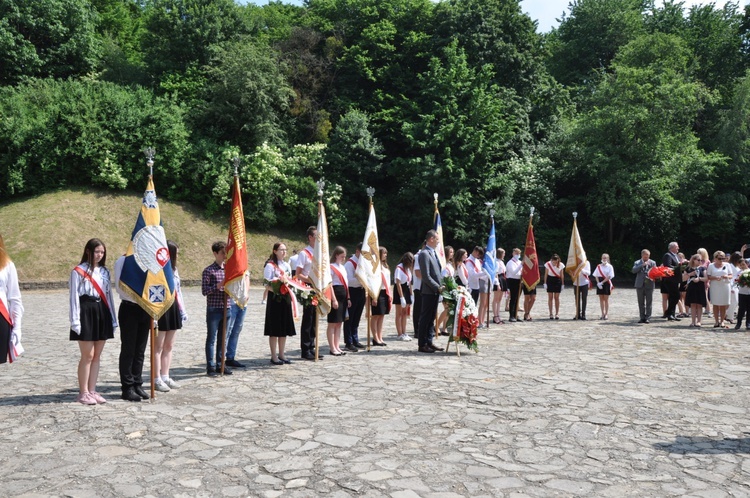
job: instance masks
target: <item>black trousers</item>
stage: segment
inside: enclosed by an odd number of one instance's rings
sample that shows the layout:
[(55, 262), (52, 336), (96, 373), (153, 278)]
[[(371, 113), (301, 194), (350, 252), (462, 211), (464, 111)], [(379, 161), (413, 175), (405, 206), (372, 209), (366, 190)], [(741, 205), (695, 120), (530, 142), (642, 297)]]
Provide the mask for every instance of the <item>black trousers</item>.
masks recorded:
[(300, 340), (301, 356), (303, 357), (309, 354), (315, 355), (315, 324), (317, 320), (317, 307), (311, 305), (309, 306), (305, 306), (303, 310), (302, 322), (300, 328)]
[(516, 279), (508, 278), (507, 282), (510, 299), (509, 304), (509, 315), (511, 319), (517, 318), (517, 313), (519, 297), (519, 292), (521, 284), (521, 279)]
[(120, 328), (121, 344), (121, 350), (119, 358), (119, 368), (122, 390), (143, 384), (142, 374), (146, 347), (148, 343), (151, 325), (151, 318), (138, 304), (122, 300), (118, 312), (118, 320)]
[(349, 319), (344, 322), (344, 335), (345, 343), (347, 346), (355, 344), (359, 342), (358, 333), (358, 329), (361, 319), (366, 301), (366, 292), (364, 288), (360, 287), (350, 287), (349, 288), (351, 302), (351, 306), (349, 309)]
[(438, 307), (439, 295), (435, 294), (427, 294), (421, 293), (421, 311), (419, 319), (419, 326), (418, 343), (419, 347), (433, 344), (433, 340), (435, 333), (435, 319)]
[(744, 294), (738, 294), (738, 308), (737, 317), (736, 321), (737, 327), (740, 327), (743, 319), (747, 313), (746, 323), (746, 327), (750, 329), (750, 295)]
[(586, 317), (587, 298), (589, 289), (587, 285), (583, 285), (579, 286), (574, 286), (574, 292), (577, 288), (578, 296), (578, 301), (576, 311), (576, 318), (581, 319), (585, 319)]
[(680, 299), (680, 293), (679, 289), (680, 283), (677, 281), (665, 280), (664, 285), (668, 292), (668, 298), (667, 317), (674, 316), (675, 314), (676, 307)]
[(419, 332), (419, 325), (421, 313), (422, 303), (421, 294), (421, 290), (417, 289), (413, 289), (414, 296), (414, 300), (412, 314), (412, 318), (414, 329), (415, 336), (419, 337), (418, 336)]

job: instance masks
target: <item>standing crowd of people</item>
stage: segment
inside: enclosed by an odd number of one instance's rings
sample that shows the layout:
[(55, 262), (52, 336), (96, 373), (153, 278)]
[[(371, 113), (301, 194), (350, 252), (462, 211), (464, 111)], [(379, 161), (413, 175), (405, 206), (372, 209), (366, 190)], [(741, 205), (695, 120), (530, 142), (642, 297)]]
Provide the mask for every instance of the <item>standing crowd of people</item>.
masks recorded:
[[(435, 343), (435, 336), (446, 335), (447, 306), (439, 307), (446, 276), (469, 289), (484, 329), (492, 323), (502, 324), (503, 302), (510, 322), (531, 321), (538, 285), (527, 286), (522, 280), (524, 262), (520, 248), (514, 248), (507, 262), (504, 249), (497, 249), (495, 274), (488, 274), (484, 264), (485, 250), (476, 246), (470, 251), (444, 246), (444, 259), (438, 256), (440, 241), (437, 231), (429, 230), (419, 251), (403, 253), (391, 275), (386, 247), (379, 247), (379, 267), (382, 283), (377, 298), (369, 303), (364, 288), (355, 275), (361, 256), (361, 243), (347, 259), (346, 248), (337, 245), (330, 256), (332, 290), (330, 311), (325, 321), (329, 355), (340, 356), (366, 348), (360, 341), (359, 329), (364, 314), (369, 320), (372, 347), (387, 347), (383, 334), (384, 319), (395, 305), (395, 323), (398, 341), (412, 341), (407, 325), (411, 316), (418, 352), (427, 354), (444, 350)], [(151, 325), (151, 318), (119, 284), (125, 255), (117, 259), (112, 275), (106, 265), (108, 251), (102, 241), (94, 237), (85, 244), (79, 264), (72, 270), (69, 282), (70, 340), (78, 343), (80, 354), (77, 371), (79, 393), (75, 401), (88, 405), (107, 403), (97, 389), (102, 351), (119, 327), (121, 342), (119, 369), (123, 400), (137, 402), (150, 397), (143, 388), (143, 366)], [(715, 328), (741, 328), (743, 319), (750, 330), (750, 282), (739, 281), (748, 264), (744, 257), (746, 246), (728, 256), (717, 250), (710, 261), (706, 249), (700, 249), (687, 260), (676, 242), (671, 242), (659, 266), (646, 248), (633, 265), (640, 323), (651, 323), (653, 307), (653, 294), (658, 285), (662, 298), (662, 318), (672, 321), (691, 318), (690, 327), (701, 327), (703, 317), (713, 317)], [(317, 234), (316, 226), (307, 229), (307, 246), (287, 261), (287, 245), (276, 242), (263, 270), (265, 315), (264, 335), (268, 337), (271, 365), (291, 364), (286, 352), (287, 338), (297, 335), (295, 319), (300, 313), (285, 287), (292, 279), (312, 285), (310, 276)], [(245, 312), (224, 292), (225, 243), (216, 241), (211, 247), (214, 261), (203, 270), (201, 289), (206, 299), (206, 372), (208, 376), (232, 375), (232, 368), (245, 368), (235, 357)], [(175, 287), (175, 303), (158, 321), (154, 360), (156, 389), (165, 393), (180, 386), (169, 374), (176, 334), (188, 319), (177, 269), (179, 249), (175, 242), (167, 241)], [(0, 235), (0, 364), (13, 359), (22, 349), (20, 342), (23, 311), (17, 273)], [(594, 289), (599, 299), (600, 320), (609, 320), (609, 300), (614, 288), (615, 271), (606, 252), (593, 269), (587, 260), (572, 280), (576, 320), (586, 320), (588, 291)], [(550, 320), (560, 320), (560, 297), (565, 285), (565, 265), (555, 253), (544, 265), (538, 281), (546, 292)], [(321, 360), (316, 343), (317, 306), (311, 301), (301, 306), (300, 349), (302, 360)], [(658, 266), (670, 269), (656, 280), (651, 273)], [(119, 311), (114, 308), (113, 289), (117, 291), (121, 301)], [(223, 343), (219, 341), (219, 331), (226, 331)]]

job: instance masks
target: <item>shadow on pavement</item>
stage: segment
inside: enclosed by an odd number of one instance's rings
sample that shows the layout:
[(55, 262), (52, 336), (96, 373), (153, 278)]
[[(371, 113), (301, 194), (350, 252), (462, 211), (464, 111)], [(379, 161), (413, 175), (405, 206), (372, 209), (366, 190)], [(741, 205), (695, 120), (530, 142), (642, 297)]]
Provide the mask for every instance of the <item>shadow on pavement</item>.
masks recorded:
[(731, 438), (713, 439), (705, 437), (692, 437), (676, 436), (675, 442), (667, 443), (657, 443), (653, 445), (655, 449), (678, 454), (712, 454), (731, 453), (736, 454), (741, 453), (750, 454), (750, 438), (746, 437), (742, 438)]

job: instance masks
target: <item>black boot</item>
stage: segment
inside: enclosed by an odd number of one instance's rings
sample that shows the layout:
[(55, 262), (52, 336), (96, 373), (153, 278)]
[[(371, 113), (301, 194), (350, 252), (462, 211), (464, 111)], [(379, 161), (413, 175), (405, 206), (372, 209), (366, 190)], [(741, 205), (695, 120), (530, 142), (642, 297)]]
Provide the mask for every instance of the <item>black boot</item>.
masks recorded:
[(121, 398), (128, 401), (135, 402), (140, 402), (141, 398), (135, 391), (133, 387), (129, 387), (123, 388)]
[(144, 400), (148, 400), (150, 397), (143, 389), (141, 385), (138, 385), (134, 386), (134, 392)]

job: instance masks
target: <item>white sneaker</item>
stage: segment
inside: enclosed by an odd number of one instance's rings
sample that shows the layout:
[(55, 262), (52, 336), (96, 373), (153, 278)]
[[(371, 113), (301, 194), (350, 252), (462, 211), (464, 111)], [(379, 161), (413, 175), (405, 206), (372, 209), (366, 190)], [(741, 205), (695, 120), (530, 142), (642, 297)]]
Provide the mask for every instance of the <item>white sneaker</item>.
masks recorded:
[(405, 334), (402, 336), (404, 341), (408, 341), (406, 342), (412, 341), (412, 338), (407, 334)]
[(176, 389), (181, 387), (177, 382), (170, 378), (166, 378), (168, 379), (162, 379), (165, 384), (171, 389)]
[(264, 305), (267, 303), (265, 299), (261, 301), (261, 304)]
[(163, 392), (168, 392), (171, 390), (169, 386), (162, 380), (161, 379), (157, 379), (156, 381), (155, 379), (155, 387), (156, 391)]
[(398, 336), (398, 340), (402, 341), (406, 341), (407, 334), (403, 334)]

